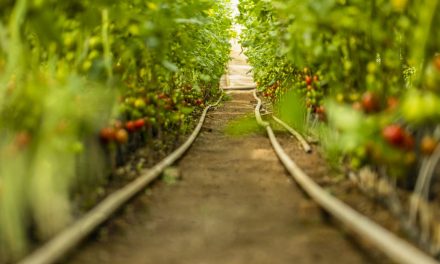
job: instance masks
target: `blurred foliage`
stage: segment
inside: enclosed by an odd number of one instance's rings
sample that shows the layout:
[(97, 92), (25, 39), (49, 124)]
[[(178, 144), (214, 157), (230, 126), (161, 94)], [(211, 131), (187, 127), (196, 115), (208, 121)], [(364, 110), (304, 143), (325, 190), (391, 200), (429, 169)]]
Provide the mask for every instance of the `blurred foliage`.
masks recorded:
[(284, 94), (282, 98), (275, 104), (275, 111), (278, 115), (279, 118), (289, 125), (297, 130), (301, 133), (305, 133), (307, 130), (307, 110), (306, 105), (303, 99), (296, 91), (290, 90)]
[(385, 95), (398, 94), (405, 86), (404, 69), (414, 68), (418, 79), (423, 78), (425, 71), (436, 52), (438, 53), (439, 39), (435, 33), (438, 16), (438, 2), (433, 0), (419, 1), (326, 1), (271, 1), (245, 0), (240, 3), (241, 14), (238, 21), (245, 26), (242, 36), (242, 42), (251, 63), (254, 67), (255, 80), (263, 87), (271, 85), (279, 80), (291, 87), (291, 82), (302, 80), (296, 73), (306, 67), (310, 68), (322, 77), (322, 81), (330, 86), (334, 92), (349, 93), (372, 90)]
[[(440, 27), (440, 0), (395, 0), (391, 1), (381, 0), (368, 1), (322, 0), (315, 1), (242, 0), (239, 7), (241, 13), (237, 21), (244, 26), (241, 36), (241, 42), (253, 68), (254, 77), (263, 95), (276, 103), (292, 91), (300, 96), (300, 102), (290, 102), (290, 114), (292, 118), (303, 115), (300, 105), (305, 104), (308, 110), (306, 123), (311, 127), (316, 127), (328, 156), (333, 160), (348, 161), (350, 167), (355, 169), (368, 164), (377, 167), (387, 167), (387, 173), (394, 177), (410, 176), (420, 165), (421, 159), (430, 154), (440, 139), (437, 127), (440, 122)], [(284, 118), (290, 119), (288, 114), (283, 113)], [(319, 119), (323, 125), (316, 125)]]

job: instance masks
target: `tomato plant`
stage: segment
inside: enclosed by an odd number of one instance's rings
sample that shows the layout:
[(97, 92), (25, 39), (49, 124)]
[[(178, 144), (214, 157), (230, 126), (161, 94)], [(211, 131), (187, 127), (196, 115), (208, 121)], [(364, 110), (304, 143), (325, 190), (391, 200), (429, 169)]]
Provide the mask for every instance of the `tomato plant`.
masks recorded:
[[(414, 1), (300, 1), (296, 0), (278, 1), (243, 0), (240, 4), (241, 16), (237, 19), (244, 27), (241, 36), (241, 40), (253, 69), (254, 76), (263, 95), (275, 102), (282, 100), (283, 95), (291, 91), (301, 95), (308, 111), (306, 122), (310, 130), (315, 129), (318, 120), (322, 121), (318, 126), (325, 151), (340, 161), (352, 161), (348, 164), (353, 170), (363, 166), (382, 167), (379, 173), (414, 182), (414, 171), (421, 168), (424, 155), (434, 152), (439, 138), (437, 127), (440, 122), (439, 110), (440, 100), (440, 76), (438, 68), (440, 46), (439, 29), (436, 25), (440, 23), (440, 4), (438, 0)], [(296, 109), (291, 105), (291, 112)]]
[(128, 153), (146, 144), (150, 137), (158, 138), (162, 133), (184, 133), (193, 117), (193, 112), (219, 94), (219, 82), (229, 58), (231, 23), (228, 1), (188, 1), (162, 0), (140, 1), (135, 0), (121, 1), (100, 0), (62, 1), (47, 0), (35, 1), (1, 1), (0, 9), (0, 261), (14, 259), (28, 251), (30, 236), (44, 241), (72, 221), (75, 205), (71, 200), (77, 190), (87, 188), (91, 193), (103, 182), (113, 164), (107, 160), (125, 160)]

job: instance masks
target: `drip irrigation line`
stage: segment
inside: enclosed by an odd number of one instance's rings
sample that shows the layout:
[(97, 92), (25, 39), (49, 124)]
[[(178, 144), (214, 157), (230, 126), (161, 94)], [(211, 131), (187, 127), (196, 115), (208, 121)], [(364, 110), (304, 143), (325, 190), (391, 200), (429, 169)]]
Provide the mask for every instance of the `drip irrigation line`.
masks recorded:
[(295, 136), (298, 141), (300, 142), (302, 147), (306, 153), (311, 153), (312, 151), (312, 149), (310, 145), (300, 133), (291, 127), (283, 121), (275, 116), (272, 116), (273, 119), (282, 126), (294, 136)]

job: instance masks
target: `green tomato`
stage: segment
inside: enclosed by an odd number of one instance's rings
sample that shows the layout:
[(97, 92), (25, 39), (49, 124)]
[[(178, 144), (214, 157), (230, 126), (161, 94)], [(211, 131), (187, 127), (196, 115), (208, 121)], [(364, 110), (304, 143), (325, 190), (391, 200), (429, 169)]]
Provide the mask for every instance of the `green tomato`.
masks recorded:
[(99, 47), (99, 46), (102, 42), (101, 37), (97, 36), (92, 36), (89, 40), (89, 44), (92, 49), (95, 49)]
[(424, 111), (427, 119), (428, 117), (429, 119), (437, 117), (439, 113), (439, 111), (438, 107), (440, 102), (439, 103), (439, 98), (434, 94), (430, 92), (429, 92), (423, 96), (423, 99)]
[(154, 126), (157, 124), (157, 119), (154, 117), (150, 117), (149, 119), (149, 123)]
[(82, 69), (84, 72), (88, 72), (91, 68), (93, 63), (91, 62), (93, 61), (87, 60), (82, 64)]
[(84, 146), (81, 142), (77, 141), (78, 142), (73, 143), (71, 147), (72, 151), (77, 154), (82, 153), (84, 150)]
[(99, 51), (94, 49), (95, 50), (93, 50), (89, 53), (88, 58), (89, 60), (93, 60), (99, 57), (100, 56), (100, 52)]
[(134, 106), (138, 109), (142, 109), (146, 107), (146, 103), (145, 102), (142, 98), (139, 98), (134, 101)]
[(439, 117), (440, 113), (438, 106), (440, 104), (440, 100), (434, 93), (428, 92), (423, 94), (418, 91), (410, 91), (402, 102), (401, 110), (403, 117), (408, 121), (412, 123), (419, 124)]
[(367, 69), (368, 73), (372, 73), (376, 72), (377, 68), (377, 66), (375, 62), (369, 62), (367, 66)]

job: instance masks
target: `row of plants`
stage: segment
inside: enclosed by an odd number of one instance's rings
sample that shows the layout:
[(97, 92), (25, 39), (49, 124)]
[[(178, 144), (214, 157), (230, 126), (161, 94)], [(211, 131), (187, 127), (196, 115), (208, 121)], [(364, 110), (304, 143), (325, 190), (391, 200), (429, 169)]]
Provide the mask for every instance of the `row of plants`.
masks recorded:
[(227, 0), (164, 0), (90, 1), (19, 0), (0, 2), (0, 262), (15, 260), (27, 253), (33, 244), (46, 240), (66, 226), (81, 213), (73, 199), (77, 192), (92, 192), (105, 183), (112, 171), (127, 160), (128, 155), (140, 147), (144, 147), (154, 140), (161, 140), (164, 133), (184, 134), (190, 127), (195, 112), (219, 94), (219, 81), (229, 59), (231, 18)]
[[(434, 254), (439, 254), (438, 247), (434, 249), (428, 241), (435, 239), (431, 234), (420, 238), (420, 203), (434, 199), (432, 186), (438, 180), (437, 165), (440, 153), (439, 143), (440, 137), (440, 31), (440, 0), (413, 1), (409, 0), (341, 1), (316, 1), (306, 0), (272, 1), (242, 0), (239, 7), (241, 13), (238, 20), (244, 27), (241, 37), (242, 44), (254, 70), (254, 77), (262, 94), (274, 103), (285, 101), (285, 95), (297, 96), (304, 110), (304, 115), (295, 115), (293, 111), (299, 111), (297, 106), (288, 106), (278, 111), (290, 113), (292, 125), (307, 128), (303, 131), (319, 135), (325, 154), (331, 163), (351, 171), (358, 171), (362, 168), (367, 168), (391, 184), (413, 192), (410, 210), (411, 219), (406, 223), (423, 246)], [(425, 214), (434, 215), (426, 209)], [(289, 115), (283, 117), (289, 120)]]

